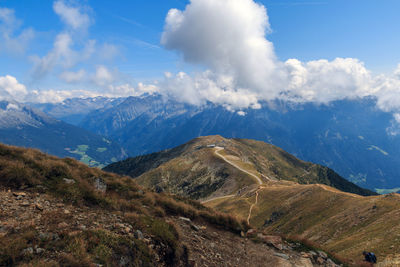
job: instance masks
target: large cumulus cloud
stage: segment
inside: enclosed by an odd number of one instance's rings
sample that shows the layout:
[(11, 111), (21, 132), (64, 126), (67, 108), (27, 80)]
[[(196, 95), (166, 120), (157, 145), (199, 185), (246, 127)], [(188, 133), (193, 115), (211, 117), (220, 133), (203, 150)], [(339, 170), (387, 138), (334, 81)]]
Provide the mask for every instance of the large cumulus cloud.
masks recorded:
[(26, 89), (25, 85), (19, 83), (15, 77), (8, 75), (0, 77), (0, 100), (15, 100), (20, 101), (24, 100), (24, 99), (28, 93), (27, 89)]
[(171, 9), (166, 17), (164, 31), (162, 35), (161, 43), (168, 49), (178, 51), (186, 62), (201, 64), (208, 70), (203, 73), (189, 75), (181, 73), (174, 76), (169, 75), (161, 90), (182, 100), (194, 103), (202, 103), (206, 101), (210, 101), (228, 106), (232, 109), (241, 109), (249, 107), (259, 107), (258, 102), (265, 100), (280, 99), (298, 102), (310, 102), (325, 103), (335, 100), (347, 98), (351, 99), (368, 96), (375, 96), (378, 100), (378, 106), (387, 111), (393, 111), (400, 110), (400, 67), (391, 75), (374, 75), (365, 67), (363, 62), (353, 58), (337, 58), (331, 61), (324, 59), (306, 62), (302, 62), (296, 59), (290, 59), (285, 62), (280, 61), (275, 54), (273, 45), (266, 37), (271, 30), (266, 8), (252, 0), (191, 0), (184, 10)]

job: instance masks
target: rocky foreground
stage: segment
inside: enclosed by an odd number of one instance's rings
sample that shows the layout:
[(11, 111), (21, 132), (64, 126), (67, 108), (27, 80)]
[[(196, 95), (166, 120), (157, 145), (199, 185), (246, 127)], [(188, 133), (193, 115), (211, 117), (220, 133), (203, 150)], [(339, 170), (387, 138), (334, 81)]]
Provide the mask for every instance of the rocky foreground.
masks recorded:
[(285, 241), (278, 236), (270, 236), (252, 229), (247, 222), (225, 213), (220, 213), (197, 202), (183, 197), (150, 191), (139, 186), (132, 178), (120, 176), (89, 167), (70, 158), (61, 159), (44, 154), (39, 151), (0, 145), (0, 266), (38, 266), (42, 267), (67, 266), (210, 266), (337, 266), (324, 252), (318, 252), (299, 243)]
[[(80, 249), (86, 248), (85, 244), (73, 243), (83, 236), (91, 239), (88, 233), (94, 234), (98, 239), (109, 238), (105, 247), (100, 247), (95, 244), (89, 244), (92, 250), (101, 251), (96, 254), (98, 258), (83, 258), (81, 264), (89, 266), (102, 266), (101, 262), (107, 262), (101, 257), (112, 257), (119, 266), (132, 266), (145, 264), (139, 258), (129, 257), (129, 248), (145, 245), (154, 259), (153, 264), (167, 267), (169, 263), (163, 262), (163, 247), (167, 246), (159, 241), (145, 230), (135, 229), (132, 224), (127, 223), (126, 215), (119, 212), (109, 212), (102, 209), (87, 207), (75, 207), (49, 195), (22, 191), (2, 190), (0, 194), (0, 239), (3, 246), (3, 251), (12, 252), (15, 261), (22, 262), (28, 261), (35, 266), (55, 266), (59, 265), (70, 266), (80, 263), (78, 259), (73, 260), (73, 255), (78, 254)], [(279, 236), (267, 236), (252, 229), (242, 236), (232, 233), (199, 219), (195, 220), (179, 216), (167, 216), (166, 221), (176, 227), (182, 243), (186, 249), (187, 261), (170, 264), (180, 266), (289, 266), (338, 266), (321, 251), (302, 251), (296, 249), (302, 245), (283, 241)], [(114, 252), (108, 256), (107, 246), (119, 245), (119, 254)], [(8, 244), (4, 242), (9, 239), (22, 239), (16, 244)], [(84, 240), (81, 242), (96, 243), (96, 240)], [(123, 242), (115, 241), (123, 238)], [(5, 260), (3, 254), (1, 259)]]

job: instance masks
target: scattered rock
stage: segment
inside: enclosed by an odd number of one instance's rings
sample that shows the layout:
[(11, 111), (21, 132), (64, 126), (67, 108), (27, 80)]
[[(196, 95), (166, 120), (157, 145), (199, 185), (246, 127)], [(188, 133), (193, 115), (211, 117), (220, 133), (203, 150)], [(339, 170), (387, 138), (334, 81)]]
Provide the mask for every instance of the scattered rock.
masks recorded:
[(17, 197), (25, 197), (26, 195), (26, 193), (24, 192), (13, 192), (13, 195)]
[(29, 247), (25, 249), (22, 251), (23, 256), (24, 255), (34, 254), (33, 253), (34, 251), (32, 247)]
[(120, 266), (129, 266), (130, 261), (129, 258), (123, 256), (120, 258), (119, 265)]
[(135, 238), (139, 239), (143, 239), (144, 238), (143, 234), (140, 230), (136, 230), (134, 236), (135, 234)]
[(326, 264), (328, 267), (334, 267), (338, 265), (334, 263), (331, 259), (327, 259)]
[(45, 233), (41, 232), (39, 234), (39, 238), (42, 240), (47, 240), (51, 238), (49, 237), (51, 237), (49, 233)]
[(52, 236), (52, 239), (56, 241), (60, 240), (60, 238), (58, 234), (56, 233), (55, 232)]
[(25, 207), (30, 205), (31, 204), (27, 201), (23, 201), (21, 204), (21, 206), (24, 206)]
[(96, 178), (94, 185), (95, 189), (100, 192), (105, 193), (107, 189), (107, 185), (106, 184), (102, 178)]
[(323, 258), (323, 259), (327, 259), (328, 257), (326, 253), (322, 251), (318, 251), (319, 256)]
[(311, 256), (310, 254), (305, 252), (301, 252), (301, 256), (304, 258), (312, 258), (312, 254)]
[(325, 261), (322, 257), (318, 257), (316, 260), (317, 263), (321, 265), (322, 265), (326, 262)]
[(274, 253), (274, 255), (284, 259), (287, 260), (289, 260), (290, 257), (287, 255), (283, 253)]
[(68, 210), (66, 208), (63, 212), (65, 213), (63, 214), (67, 214), (65, 215), (72, 213)]
[(63, 181), (67, 184), (74, 184), (77, 182), (73, 179), (63, 178)]
[(193, 224), (190, 225), (193, 230), (198, 231), (201, 229), (197, 226)]
[(191, 222), (190, 218), (183, 217), (179, 217), (180, 220), (190, 223)]
[(277, 249), (280, 250), (284, 249), (283, 248), (283, 242), (281, 237), (280, 236), (276, 236), (268, 235), (258, 234), (257, 237), (258, 237), (265, 243), (269, 245), (271, 245)]
[(45, 250), (42, 248), (36, 248), (36, 253), (39, 254), (43, 253)]
[(313, 257), (315, 257), (319, 255), (314, 251), (309, 251), (309, 254)]
[(249, 229), (246, 234), (246, 237), (255, 237), (257, 233), (257, 230), (255, 229)]
[(41, 210), (39, 211), (43, 211), (43, 207), (38, 203), (35, 204), (36, 209)]

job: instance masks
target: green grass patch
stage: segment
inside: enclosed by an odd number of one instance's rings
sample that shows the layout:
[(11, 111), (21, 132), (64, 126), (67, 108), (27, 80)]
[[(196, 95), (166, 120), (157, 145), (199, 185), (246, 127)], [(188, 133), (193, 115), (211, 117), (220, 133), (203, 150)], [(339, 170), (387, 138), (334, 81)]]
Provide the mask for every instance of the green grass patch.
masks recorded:
[(375, 191), (379, 194), (387, 194), (396, 192), (400, 191), (400, 187), (396, 188), (386, 189), (385, 188), (383, 189), (375, 188)]

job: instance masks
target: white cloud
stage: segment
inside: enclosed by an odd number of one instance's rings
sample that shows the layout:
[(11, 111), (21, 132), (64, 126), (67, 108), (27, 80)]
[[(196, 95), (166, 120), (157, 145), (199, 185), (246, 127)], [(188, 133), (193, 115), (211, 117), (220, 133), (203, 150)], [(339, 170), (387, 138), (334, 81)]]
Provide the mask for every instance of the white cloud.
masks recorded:
[(279, 61), (276, 57), (272, 43), (266, 39), (266, 34), (271, 32), (266, 8), (252, 0), (191, 0), (184, 10), (171, 9), (166, 18), (161, 42), (167, 49), (179, 51), (186, 62), (200, 64), (208, 68), (206, 72), (189, 75), (180, 72), (176, 75), (168, 74), (160, 85), (162, 92), (183, 101), (199, 105), (208, 101), (224, 105), (233, 110), (240, 110), (246, 108), (260, 108), (259, 102), (265, 100), (282, 99), (301, 103), (308, 102), (327, 103), (331, 101), (347, 98), (351, 99), (372, 96), (376, 97), (378, 107), (386, 111), (396, 112), (400, 113), (400, 63), (392, 76), (384, 75), (374, 75), (365, 67), (363, 62), (353, 58), (337, 58), (331, 61), (324, 59), (306, 62), (302, 62), (296, 59), (290, 59), (285, 62)]
[(229, 109), (253, 107), (251, 108), (260, 108), (256, 94), (246, 89), (234, 88), (234, 83), (230, 76), (216, 75), (210, 71), (208, 71), (191, 76), (183, 72), (178, 73), (175, 77), (168, 73), (165, 77), (164, 81), (160, 83), (160, 92), (181, 101), (196, 105), (200, 105), (204, 104), (208, 101), (222, 105)]
[(135, 87), (130, 84), (126, 83), (127, 84), (115, 85), (109, 85), (102, 91), (76, 90), (34, 90), (29, 92), (24, 98), (21, 102), (51, 103), (55, 103), (60, 102), (68, 98), (84, 98), (101, 96), (110, 97), (118, 97), (137, 96), (141, 95), (145, 93), (152, 94), (158, 91), (157, 86), (153, 85), (144, 85), (140, 83)]
[(208, 0), (192, 0), (183, 12), (172, 8), (168, 13), (164, 31), (160, 42), (168, 49), (180, 51), (187, 62), (204, 64), (218, 74), (233, 76), (236, 86), (251, 88), (255, 91), (265, 91), (271, 93), (277, 90), (270, 90), (280, 85), (283, 78), (278, 68), (280, 64), (277, 60), (274, 51), (273, 44), (264, 37), (270, 30), (267, 13), (265, 7), (250, 0), (222, 0), (218, 1)]
[(61, 65), (66, 68), (74, 66), (75, 62), (79, 58), (77, 53), (71, 47), (73, 43), (72, 37), (67, 33), (62, 33), (57, 35), (53, 45), (53, 49), (46, 55), (41, 58), (36, 56), (30, 57), (34, 63), (33, 74), (35, 78), (42, 78), (54, 69), (56, 65)]
[(14, 10), (6, 8), (0, 8), (0, 52), (10, 52), (16, 54), (20, 54), (24, 53), (30, 41), (34, 38), (35, 34), (32, 28), (27, 28), (22, 30), (17, 33), (21, 26), (22, 22), (16, 18)]
[(31, 60), (34, 64), (32, 71), (34, 80), (43, 78), (49, 74), (54, 72), (63, 81), (75, 83), (84, 81), (86, 70), (82, 69), (77, 73), (71, 70), (81, 63), (87, 63), (91, 60), (110, 60), (118, 54), (118, 48), (110, 44), (97, 44), (97, 40), (89, 39), (87, 35), (87, 30), (91, 23), (91, 19), (87, 12), (89, 12), (91, 8), (78, 5), (72, 5), (71, 2), (57, 1), (53, 5), (53, 10), (65, 24), (66, 28), (56, 36), (51, 50), (47, 54), (42, 57), (36, 56), (31, 56)]
[(94, 97), (102, 95), (101, 93), (91, 91), (83, 90), (33, 90), (28, 93), (30, 94), (26, 96), (25, 101), (29, 102), (46, 103), (54, 103), (61, 102), (66, 99), (69, 98), (81, 98)]
[(92, 77), (93, 82), (99, 86), (106, 86), (112, 84), (114, 81), (114, 74), (106, 67), (102, 65), (98, 66), (97, 65), (95, 73)]
[(60, 0), (61, 1), (55, 1), (53, 5), (53, 9), (56, 14), (60, 16), (61, 20), (67, 25), (73, 29), (75, 30), (79, 30), (81, 29), (86, 30), (90, 25), (91, 20), (90, 19), (89, 15), (83, 11), (83, 7), (81, 6), (77, 6), (67, 5), (64, 1)]
[(80, 69), (80, 70), (75, 72), (71, 71), (66, 71), (60, 74), (60, 79), (61, 79), (68, 83), (75, 83), (82, 82), (87, 77), (86, 72), (84, 69)]
[(285, 62), (285, 67), (288, 73), (288, 83), (287, 90), (282, 92), (282, 97), (290, 100), (302, 102), (306, 101), (310, 102), (327, 103), (334, 100), (346, 98), (354, 98), (368, 96), (371, 92), (372, 77), (369, 71), (365, 68), (364, 64), (356, 59), (348, 58), (337, 58), (333, 61), (321, 60), (311, 61), (303, 63), (296, 59), (290, 59)]
[(394, 76), (398, 79), (400, 79), (400, 64), (398, 64), (398, 65), (394, 72)]
[(23, 101), (28, 92), (25, 86), (24, 85), (19, 83), (15, 77), (9, 75), (5, 75), (7, 76), (0, 77), (0, 99), (5, 100), (12, 100)]

